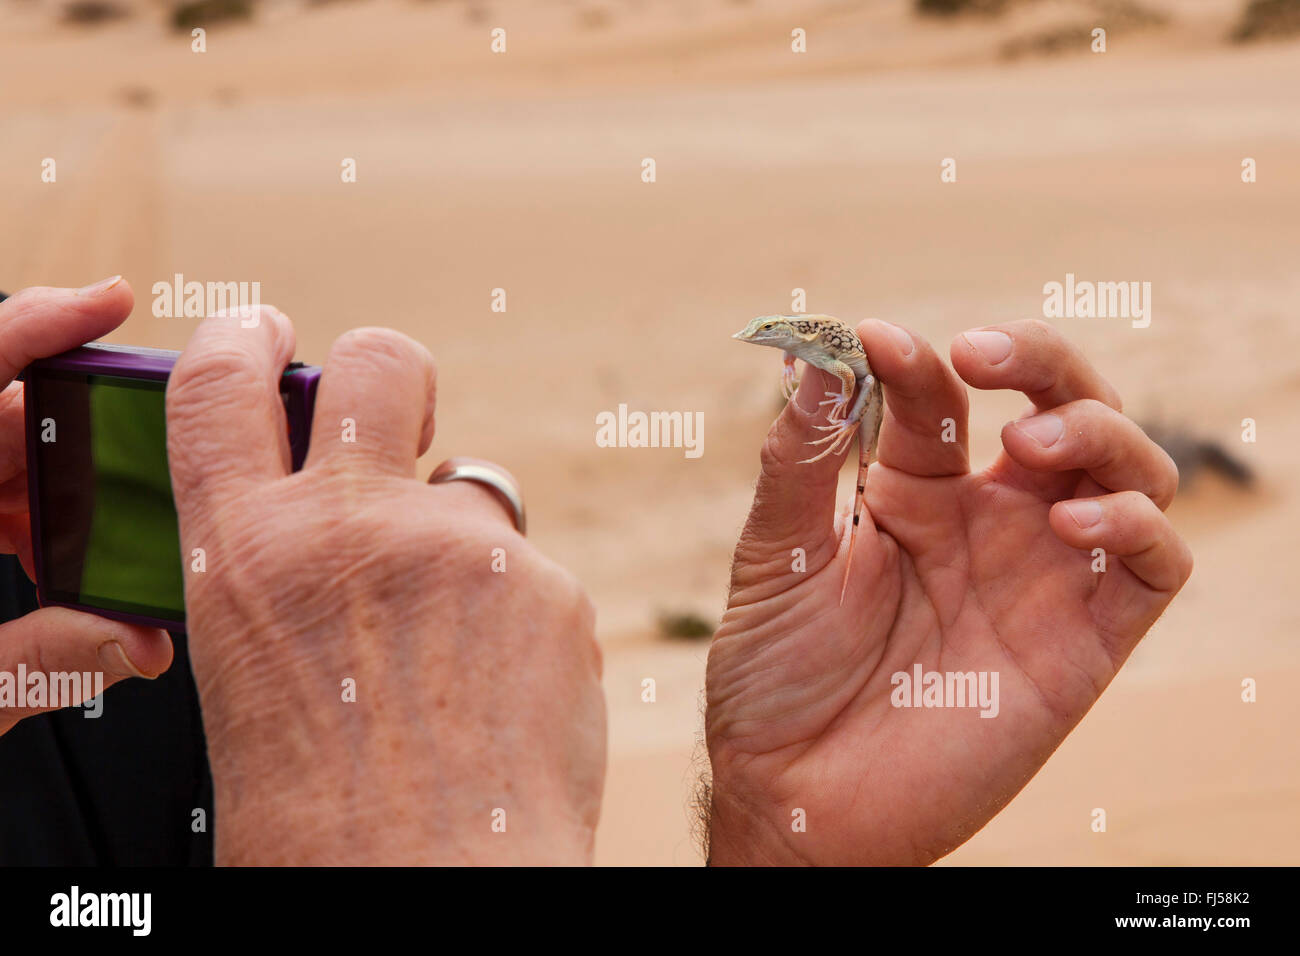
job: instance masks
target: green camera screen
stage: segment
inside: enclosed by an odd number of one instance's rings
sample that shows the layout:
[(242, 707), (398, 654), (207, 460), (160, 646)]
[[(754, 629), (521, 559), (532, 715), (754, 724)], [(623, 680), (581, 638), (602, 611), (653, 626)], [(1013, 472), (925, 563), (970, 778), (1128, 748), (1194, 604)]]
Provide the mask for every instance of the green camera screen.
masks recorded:
[(42, 549), (46, 587), (50, 599), (180, 622), (184, 620), (183, 581), (178, 529), (167, 463), (164, 397), (165, 383), (46, 370), (28, 383), (34, 387), (39, 429), (37, 445)]

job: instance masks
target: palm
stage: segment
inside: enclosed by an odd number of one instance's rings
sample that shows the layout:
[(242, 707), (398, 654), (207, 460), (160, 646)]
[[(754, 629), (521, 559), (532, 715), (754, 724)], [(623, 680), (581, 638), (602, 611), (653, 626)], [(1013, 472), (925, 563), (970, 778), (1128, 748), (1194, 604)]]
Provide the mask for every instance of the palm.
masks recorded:
[[(708, 725), (716, 776), (739, 771), (747, 782), (760, 781), (768, 806), (759, 810), (794, 857), (817, 862), (931, 862), (971, 836), (1018, 792), (1083, 716), (1171, 595), (1147, 588), (1120, 559), (1109, 559), (1102, 574), (1090, 552), (1064, 543), (1048, 523), (1053, 502), (1107, 491), (1083, 470), (1032, 472), (1003, 453), (990, 468), (936, 479), (877, 464), (866, 483), (870, 518), (860, 531), (847, 600), (838, 606), (846, 553), (831, 527), (807, 551), (823, 557), (801, 574), (780, 559), (784, 542), (762, 555), (751, 528), (738, 551), (732, 598), (710, 655)], [(997, 674), (997, 715), (983, 719), (979, 707), (898, 707), (894, 674), (912, 675), (919, 664), (923, 672)], [(799, 808), (807, 815), (805, 833), (784, 825)]]

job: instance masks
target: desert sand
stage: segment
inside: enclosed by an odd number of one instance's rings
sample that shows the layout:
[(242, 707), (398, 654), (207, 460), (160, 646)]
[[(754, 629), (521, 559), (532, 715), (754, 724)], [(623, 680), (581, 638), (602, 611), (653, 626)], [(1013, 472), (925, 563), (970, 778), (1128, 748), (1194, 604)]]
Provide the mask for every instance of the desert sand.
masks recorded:
[[(1300, 42), (1226, 43), (1239, 2), (1150, 3), (1168, 22), (1112, 29), (1106, 52), (1037, 49), (1033, 39), (1100, 17), (1090, 3), (1018, 3), (1001, 18), (918, 19), (903, 0), (861, 4), (763, 2), (489, 3), (389, 1), (266, 5), (252, 22), (211, 28), (205, 54), (162, 24), (159, 3), (122, 3), (133, 15), (95, 27), (60, 23), (54, 2), (0, 0), (0, 286), (77, 285), (121, 271), (137, 289), (137, 312), (111, 340), (179, 349), (196, 321), (151, 316), (149, 287), (172, 277), (261, 282), (262, 295), (296, 320), (300, 358), (320, 363), (337, 334), (361, 323), (393, 326), (427, 343), (439, 361), (438, 435), (423, 469), (454, 453), (490, 457), (512, 468), (527, 490), (531, 538), (585, 582), (598, 609), (610, 715), (610, 766), (596, 861), (607, 864), (698, 864), (689, 829), (707, 641), (661, 637), (660, 612), (721, 615), (731, 549), (748, 507), (761, 439), (778, 407), (779, 359), (727, 339), (752, 315), (790, 310), (792, 289), (806, 289), (808, 311), (897, 321), (941, 345), (969, 326), (1042, 315), (1043, 285), (1066, 275), (1152, 282), (1152, 324), (1139, 330), (1123, 319), (1057, 319), (1119, 389), (1134, 417), (1189, 428), (1226, 446), (1260, 476), (1250, 492), (1204, 474), (1182, 489), (1171, 513), (1196, 554), (1196, 574), (1103, 697), (1036, 779), (994, 822), (946, 860), (952, 864), (1284, 864), (1300, 858), (1300, 614), (1293, 557), (1300, 524), (1300, 364), (1294, 304), (1300, 300)], [(704, 412), (704, 452), (596, 447), (595, 414), (618, 407)], [(972, 462), (987, 463), (1022, 398), (979, 393), (972, 401)], [(1089, 831), (1091, 808), (1107, 808), (1108, 833)], [(507, 53), (489, 52), (492, 27), (507, 28)], [(792, 28), (807, 30), (808, 53), (791, 53)], [(1242, 679), (1258, 681), (1258, 703), (1240, 702)], [(957, 183), (940, 182), (940, 161), (957, 159)], [(57, 158), (58, 183), (40, 181), (44, 157)], [(1242, 158), (1257, 160), (1258, 182), (1241, 182)], [(340, 162), (356, 159), (357, 183), (340, 182)], [(641, 703), (644, 677), (657, 680), (657, 703)], [(507, 289), (507, 313), (490, 311), (494, 288)], [(643, 158), (656, 159), (657, 181), (641, 182)], [(1241, 441), (1244, 418), (1257, 421), (1258, 442)], [(1013, 39), (1032, 52), (1008, 60)]]

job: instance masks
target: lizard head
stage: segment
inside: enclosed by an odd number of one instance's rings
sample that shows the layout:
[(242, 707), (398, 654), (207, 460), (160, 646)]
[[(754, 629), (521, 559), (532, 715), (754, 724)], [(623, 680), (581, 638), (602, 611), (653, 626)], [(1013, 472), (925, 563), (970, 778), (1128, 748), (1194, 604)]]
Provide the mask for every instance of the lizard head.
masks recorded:
[(785, 349), (790, 347), (804, 340), (798, 335), (792, 323), (795, 316), (767, 315), (755, 318), (742, 330), (734, 334), (733, 338), (750, 343)]

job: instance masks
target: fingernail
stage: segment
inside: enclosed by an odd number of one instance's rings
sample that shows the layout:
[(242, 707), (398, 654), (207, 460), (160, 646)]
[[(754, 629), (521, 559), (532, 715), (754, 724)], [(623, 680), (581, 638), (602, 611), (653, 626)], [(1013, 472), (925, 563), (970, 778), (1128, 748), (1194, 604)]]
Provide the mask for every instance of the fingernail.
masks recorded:
[(1064, 428), (1063, 420), (1055, 414), (1043, 413), (1014, 423), (1017, 428), (1044, 448), (1052, 446), (1062, 436)]
[(1013, 342), (1008, 334), (994, 330), (967, 331), (963, 336), (985, 359), (990, 364), (997, 364), (1005, 360), (1011, 353)]
[(78, 289), (75, 294), (86, 296), (92, 296), (102, 294), (110, 290), (120, 283), (123, 277), (120, 275), (116, 275)]
[(904, 356), (910, 355), (914, 349), (914, 342), (912, 336), (907, 331), (900, 327), (891, 323), (884, 323)]
[(1102, 508), (1100, 504), (1094, 501), (1075, 501), (1064, 503), (1064, 508), (1079, 528), (1083, 529), (1091, 527), (1099, 522), (1102, 515)]
[(97, 655), (100, 665), (106, 673), (122, 677), (148, 677), (130, 661), (120, 644), (116, 641), (109, 641), (99, 646)]

